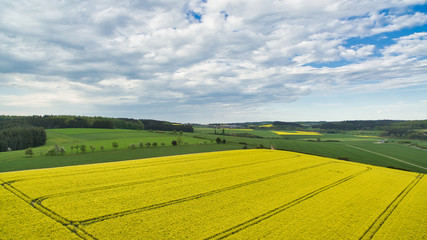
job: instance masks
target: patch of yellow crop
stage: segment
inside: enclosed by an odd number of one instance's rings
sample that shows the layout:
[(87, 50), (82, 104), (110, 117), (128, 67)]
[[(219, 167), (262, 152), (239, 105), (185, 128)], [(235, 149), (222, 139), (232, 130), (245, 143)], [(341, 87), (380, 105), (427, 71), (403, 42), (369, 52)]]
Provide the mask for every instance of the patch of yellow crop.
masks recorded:
[[(0, 185), (0, 239), (82, 239), (74, 234), (62, 225), (56, 221), (47, 217), (43, 214), (5, 188)], [(0, 181), (1, 185), (4, 183)]]
[(266, 125), (261, 125), (258, 127), (269, 128), (273, 127), (273, 124), (264, 124)]
[[(156, 239), (216, 239), (223, 238), (246, 239), (302, 239), (306, 238), (359, 239), (371, 238), (388, 239), (397, 236), (404, 238), (426, 238), (425, 219), (427, 195), (427, 181), (423, 174), (395, 170), (292, 152), (260, 149), (256, 150), (239, 150), (174, 156), (108, 163), (26, 171), (5, 173), (0, 174), (0, 227), (2, 237), (7, 239), (24, 238), (42, 238), (129, 239), (133, 238)], [(21, 231), (25, 229), (34, 234)]]
[(311, 136), (312, 135), (323, 135), (317, 132), (300, 131), (290, 132), (276, 131), (272, 131), (272, 132), (277, 134), (280, 135), (307, 135)]
[(253, 131), (253, 129), (228, 129), (226, 130), (230, 130), (243, 131)]

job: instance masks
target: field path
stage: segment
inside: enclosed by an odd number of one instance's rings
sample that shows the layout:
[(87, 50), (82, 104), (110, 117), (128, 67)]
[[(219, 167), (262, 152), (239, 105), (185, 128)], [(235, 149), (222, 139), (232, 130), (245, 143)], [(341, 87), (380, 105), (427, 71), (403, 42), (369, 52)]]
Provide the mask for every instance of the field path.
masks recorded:
[(72, 223), (72, 222), (53, 211), (38, 204), (34, 204), (31, 200), (29, 196), (14, 187), (9, 183), (11, 182), (6, 182), (1, 179), (0, 180), (1, 184), (0, 185), (6, 189), (8, 191), (15, 195), (19, 198), (23, 200), (41, 213), (64, 226), (72, 232), (83, 239), (96, 239), (96, 238), (76, 225)]
[(420, 166), (409, 162), (404, 161), (400, 159), (383, 154), (379, 153), (373, 151), (358, 147), (350, 145), (347, 145), (347, 146), (364, 151), (381, 156), (386, 157), (390, 159), (404, 163), (410, 165), (426, 170), (427, 170), (427, 168), (425, 167)]
[(415, 186), (423, 177), (424, 175), (420, 173), (407, 187), (403, 190), (383, 212), (369, 228), (365, 233), (360, 239), (362, 240), (367, 239), (372, 239), (376, 233), (388, 218), (391, 215), (398, 205), (403, 199)]
[(261, 215), (255, 217), (249, 220), (216, 234), (205, 239), (205, 240), (212, 239), (223, 239), (228, 237), (242, 230), (257, 224), (260, 222), (270, 218), (275, 215), (280, 213), (300, 203), (334, 187), (339, 185), (352, 179), (367, 172), (373, 169), (368, 167), (366, 169), (341, 179), (337, 181), (322, 187), (314, 191), (304, 195), (298, 198), (284, 204)]
[(83, 226), (111, 219), (141, 212), (160, 208), (175, 204), (183, 203), (189, 201), (213, 195), (219, 193), (243, 187), (262, 182), (279, 177), (295, 173), (325, 165), (335, 163), (332, 161), (330, 162), (326, 162), (297, 169), (280, 173), (257, 179), (226, 187), (190, 196), (159, 203), (134, 209), (124, 211), (105, 215), (94, 218), (89, 219), (82, 221), (73, 221), (74, 225)]

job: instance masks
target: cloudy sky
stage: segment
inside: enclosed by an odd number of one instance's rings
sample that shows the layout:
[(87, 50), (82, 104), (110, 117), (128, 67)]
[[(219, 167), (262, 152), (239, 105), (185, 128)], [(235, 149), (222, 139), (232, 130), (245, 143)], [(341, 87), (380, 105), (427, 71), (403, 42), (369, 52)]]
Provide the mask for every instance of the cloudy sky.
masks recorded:
[(295, 121), (374, 119), (427, 119), (427, 0), (185, 0), (127, 0), (120, 1), (100, 0), (84, 1), (78, 0), (56, 1), (34, 0), (0, 1), (0, 115), (33, 115), (56, 114), (139, 118), (198, 123), (259, 121), (268, 120)]

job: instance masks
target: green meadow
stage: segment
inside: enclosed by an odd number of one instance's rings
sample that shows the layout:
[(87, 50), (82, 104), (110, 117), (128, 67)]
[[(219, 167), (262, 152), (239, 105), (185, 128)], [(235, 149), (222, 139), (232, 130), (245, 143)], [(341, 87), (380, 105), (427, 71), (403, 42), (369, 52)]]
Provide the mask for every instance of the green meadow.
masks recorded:
[[(410, 141), (424, 147), (426, 142), (422, 141), (399, 139), (386, 139), (376, 136), (377, 132), (364, 132), (362, 136), (359, 132), (353, 132), (346, 134), (323, 134), (319, 136), (301, 135), (284, 135), (280, 136), (268, 130), (256, 130), (247, 132), (264, 138), (253, 138), (233, 136), (229, 134), (239, 130), (226, 130), (224, 136), (220, 136), (231, 142), (240, 143), (246, 143), (250, 148), (259, 147), (269, 147), (272, 145), (277, 149), (292, 151), (340, 159), (380, 166), (388, 167), (417, 172), (427, 173), (427, 150), (416, 148), (408, 144), (398, 144), (402, 141)], [(196, 128), (194, 134), (201, 137), (214, 139), (219, 136), (211, 134), (216, 130), (205, 128), (201, 130)], [(217, 134), (223, 131), (216, 129)]]
[[(68, 129), (50, 129), (46, 130), (48, 139), (46, 145), (39, 147), (33, 148), (34, 156), (29, 156), (25, 155), (25, 150), (6, 152), (0, 152), (0, 172), (63, 166), (106, 162), (135, 159), (160, 156), (213, 151), (239, 149), (242, 145), (232, 144), (217, 144), (206, 139), (195, 138), (184, 134), (169, 132), (159, 132), (140, 130), (108, 129), (73, 128)], [(56, 145), (65, 148), (66, 152), (61, 156), (46, 156), (45, 153)], [(71, 149), (71, 146), (86, 145), (86, 152), (83, 154), (81, 150)], [(118, 148), (114, 149), (111, 142), (118, 142)], [(177, 146), (172, 146), (172, 140), (181, 143)], [(136, 148), (130, 149), (131, 144), (134, 144)], [(95, 147), (94, 151), (91, 150), (90, 146)], [(158, 143), (155, 148), (152, 143)], [(145, 145), (150, 142), (149, 148)]]
[[(273, 146), (279, 150), (285, 150), (346, 160), (380, 166), (395, 168), (410, 171), (427, 173), (427, 150), (415, 147), (409, 144), (398, 144), (405, 139), (387, 139), (386, 143), (382, 143), (385, 139), (375, 136), (376, 132), (351, 132), (347, 134), (323, 134), (318, 136), (306, 135), (279, 135), (267, 130), (229, 129), (195, 128), (193, 133), (178, 133), (157, 131), (110, 129), (74, 128), (76, 129), (46, 129), (48, 140), (45, 146), (33, 148), (34, 156), (25, 156), (25, 150), (6, 152), (0, 152), (0, 172), (64, 166), (117, 161), (152, 157), (227, 150), (247, 148), (269, 148)], [(46, 152), (55, 145), (66, 148), (65, 154), (60, 156), (46, 156)], [(86, 152), (82, 153), (71, 146), (86, 145)], [(227, 143), (216, 144), (216, 138), (225, 139)], [(410, 141), (424, 147), (425, 141)], [(118, 142), (118, 149), (113, 149), (112, 142)], [(178, 146), (172, 146), (172, 141), (180, 142)], [(158, 143), (155, 148), (152, 143)], [(129, 147), (134, 145), (133, 150)], [(90, 146), (94, 147), (93, 152)], [(145, 145), (150, 142), (150, 146)]]

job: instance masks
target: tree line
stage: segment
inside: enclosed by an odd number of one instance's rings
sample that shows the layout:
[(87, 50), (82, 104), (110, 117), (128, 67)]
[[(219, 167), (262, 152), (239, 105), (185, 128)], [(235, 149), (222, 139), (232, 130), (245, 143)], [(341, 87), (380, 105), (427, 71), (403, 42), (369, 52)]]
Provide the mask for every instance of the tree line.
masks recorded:
[(45, 129), (62, 128), (105, 128), (109, 129), (116, 128), (127, 129), (142, 130), (144, 129), (144, 125), (141, 121), (133, 119), (119, 118), (92, 117), (80, 116), (71, 116), (61, 115), (57, 116), (53, 115), (36, 116), (38, 115), (30, 116), (6, 116), (2, 115), (4, 116), (0, 116), (0, 129), (4, 129), (12, 127), (21, 126), (29, 126), (44, 127)]
[(32, 116), (8, 116), (2, 115), (0, 118), (0, 130), (12, 127), (32, 126), (43, 127), (46, 129), (63, 128), (96, 128), (119, 129), (148, 130), (173, 131), (194, 132), (192, 125), (188, 124), (174, 124), (166, 121), (150, 120), (139, 119), (121, 118), (92, 117), (82, 116), (52, 115), (48, 115), (40, 116), (36, 115)]
[(313, 127), (319, 128), (331, 133), (333, 132), (361, 130), (366, 130), (381, 131), (380, 136), (385, 137), (396, 137), (414, 139), (423, 140), (427, 140), (427, 132), (422, 130), (427, 130), (427, 120), (402, 121), (392, 120), (375, 120), (369, 121), (351, 121), (333, 122), (323, 123)]
[(146, 130), (151, 130), (168, 131), (172, 131), (181, 132), (179, 131), (186, 132), (194, 132), (193, 126), (189, 124), (176, 124), (165, 121), (154, 120), (142, 119), (143, 120), (139, 120), (144, 124)]

